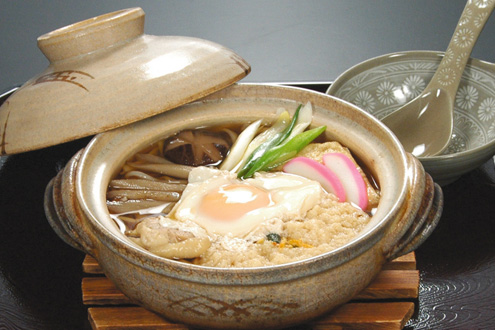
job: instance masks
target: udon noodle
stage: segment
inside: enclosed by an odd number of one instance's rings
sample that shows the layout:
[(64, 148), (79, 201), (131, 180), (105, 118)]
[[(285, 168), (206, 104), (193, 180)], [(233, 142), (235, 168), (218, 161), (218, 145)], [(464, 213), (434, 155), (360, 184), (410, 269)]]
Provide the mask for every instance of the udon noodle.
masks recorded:
[[(206, 266), (223, 267), (254, 267), (281, 264), (312, 257), (332, 250), (349, 242), (368, 222), (379, 200), (379, 191), (353, 157), (348, 149), (336, 142), (316, 137), (325, 129), (307, 129), (311, 122), (312, 106), (308, 104), (291, 118), (287, 111), (281, 110), (279, 119), (269, 127), (262, 126), (259, 121), (245, 125), (217, 126), (183, 131), (152, 144), (128, 159), (117, 176), (110, 182), (106, 196), (109, 213), (126, 236), (137, 244), (158, 256)], [(338, 177), (344, 171), (348, 177)]]

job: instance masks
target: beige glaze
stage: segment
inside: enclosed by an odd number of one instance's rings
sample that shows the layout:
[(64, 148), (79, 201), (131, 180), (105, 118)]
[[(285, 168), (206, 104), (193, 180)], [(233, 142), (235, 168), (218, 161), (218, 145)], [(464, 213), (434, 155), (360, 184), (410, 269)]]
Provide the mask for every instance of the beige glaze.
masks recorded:
[[(441, 190), (424, 171), (420, 163), (409, 154), (405, 153), (398, 140), (380, 122), (356, 107), (327, 95), (294, 88), (246, 84), (229, 87), (201, 100), (145, 120), (108, 132), (97, 135), (86, 148), (77, 154), (47, 187), (45, 205), (47, 217), (54, 229), (67, 243), (92, 255), (98, 260), (105, 273), (131, 300), (172, 320), (194, 326), (231, 329), (280, 328), (305, 322), (322, 314), (349, 300), (369, 284), (386, 261), (415, 249), (433, 231), (442, 211), (443, 199)], [(277, 266), (254, 268), (215, 268), (192, 265), (156, 256), (134, 244), (124, 236), (110, 218), (105, 203), (107, 184), (127, 158), (147, 144), (168, 136), (182, 129), (220, 123), (252, 121), (262, 117), (265, 121), (274, 121), (278, 107), (283, 107), (292, 113), (300, 103), (312, 102), (314, 110), (313, 125), (327, 125), (326, 136), (347, 146), (365, 165), (379, 182), (382, 196), (376, 213), (363, 231), (353, 240), (341, 248), (310, 259)]]
[(0, 155), (17, 153), (54, 145), (91, 135), (128, 124), (168, 110), (197, 99), (232, 84), (248, 74), (251, 68), (243, 59), (229, 49), (212, 42), (195, 38), (174, 36), (155, 36), (144, 34), (144, 11), (140, 8), (130, 8), (90, 19), (53, 31), (38, 38), (38, 45), (50, 62), (46, 70), (31, 79), (15, 92), (0, 108)]

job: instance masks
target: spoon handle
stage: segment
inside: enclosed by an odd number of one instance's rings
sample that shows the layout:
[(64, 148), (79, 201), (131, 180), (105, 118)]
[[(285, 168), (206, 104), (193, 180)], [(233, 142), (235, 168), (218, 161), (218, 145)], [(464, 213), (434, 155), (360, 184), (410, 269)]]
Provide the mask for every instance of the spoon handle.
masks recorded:
[(487, 21), (495, 7), (495, 0), (468, 0), (459, 20), (451, 40), (436, 72), (429, 83), (428, 88), (442, 89), (451, 95), (455, 96), (461, 79), (464, 68), (470, 56), (476, 42)]

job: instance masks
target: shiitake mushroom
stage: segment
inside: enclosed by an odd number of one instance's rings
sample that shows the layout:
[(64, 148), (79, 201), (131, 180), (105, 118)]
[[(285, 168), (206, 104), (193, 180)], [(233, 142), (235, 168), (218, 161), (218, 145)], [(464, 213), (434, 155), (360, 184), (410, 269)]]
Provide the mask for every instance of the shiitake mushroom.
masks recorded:
[(184, 130), (175, 135), (168, 138), (164, 144), (163, 153), (166, 158), (174, 163), (179, 164), (193, 166), (215, 165), (220, 163), (226, 156), (233, 142), (229, 134), (224, 131), (220, 131), (216, 132), (203, 129), (197, 129), (195, 130)]

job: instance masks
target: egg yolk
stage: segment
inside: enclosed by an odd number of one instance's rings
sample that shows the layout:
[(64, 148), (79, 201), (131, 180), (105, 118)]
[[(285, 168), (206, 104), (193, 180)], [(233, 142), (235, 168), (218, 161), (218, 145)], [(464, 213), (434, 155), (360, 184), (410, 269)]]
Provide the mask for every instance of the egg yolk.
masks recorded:
[(233, 221), (240, 218), (247, 213), (257, 209), (266, 207), (272, 204), (269, 192), (264, 189), (244, 184), (234, 184), (221, 186), (217, 190), (211, 191), (204, 196), (199, 207), (199, 210), (202, 214), (214, 219), (221, 221)]

